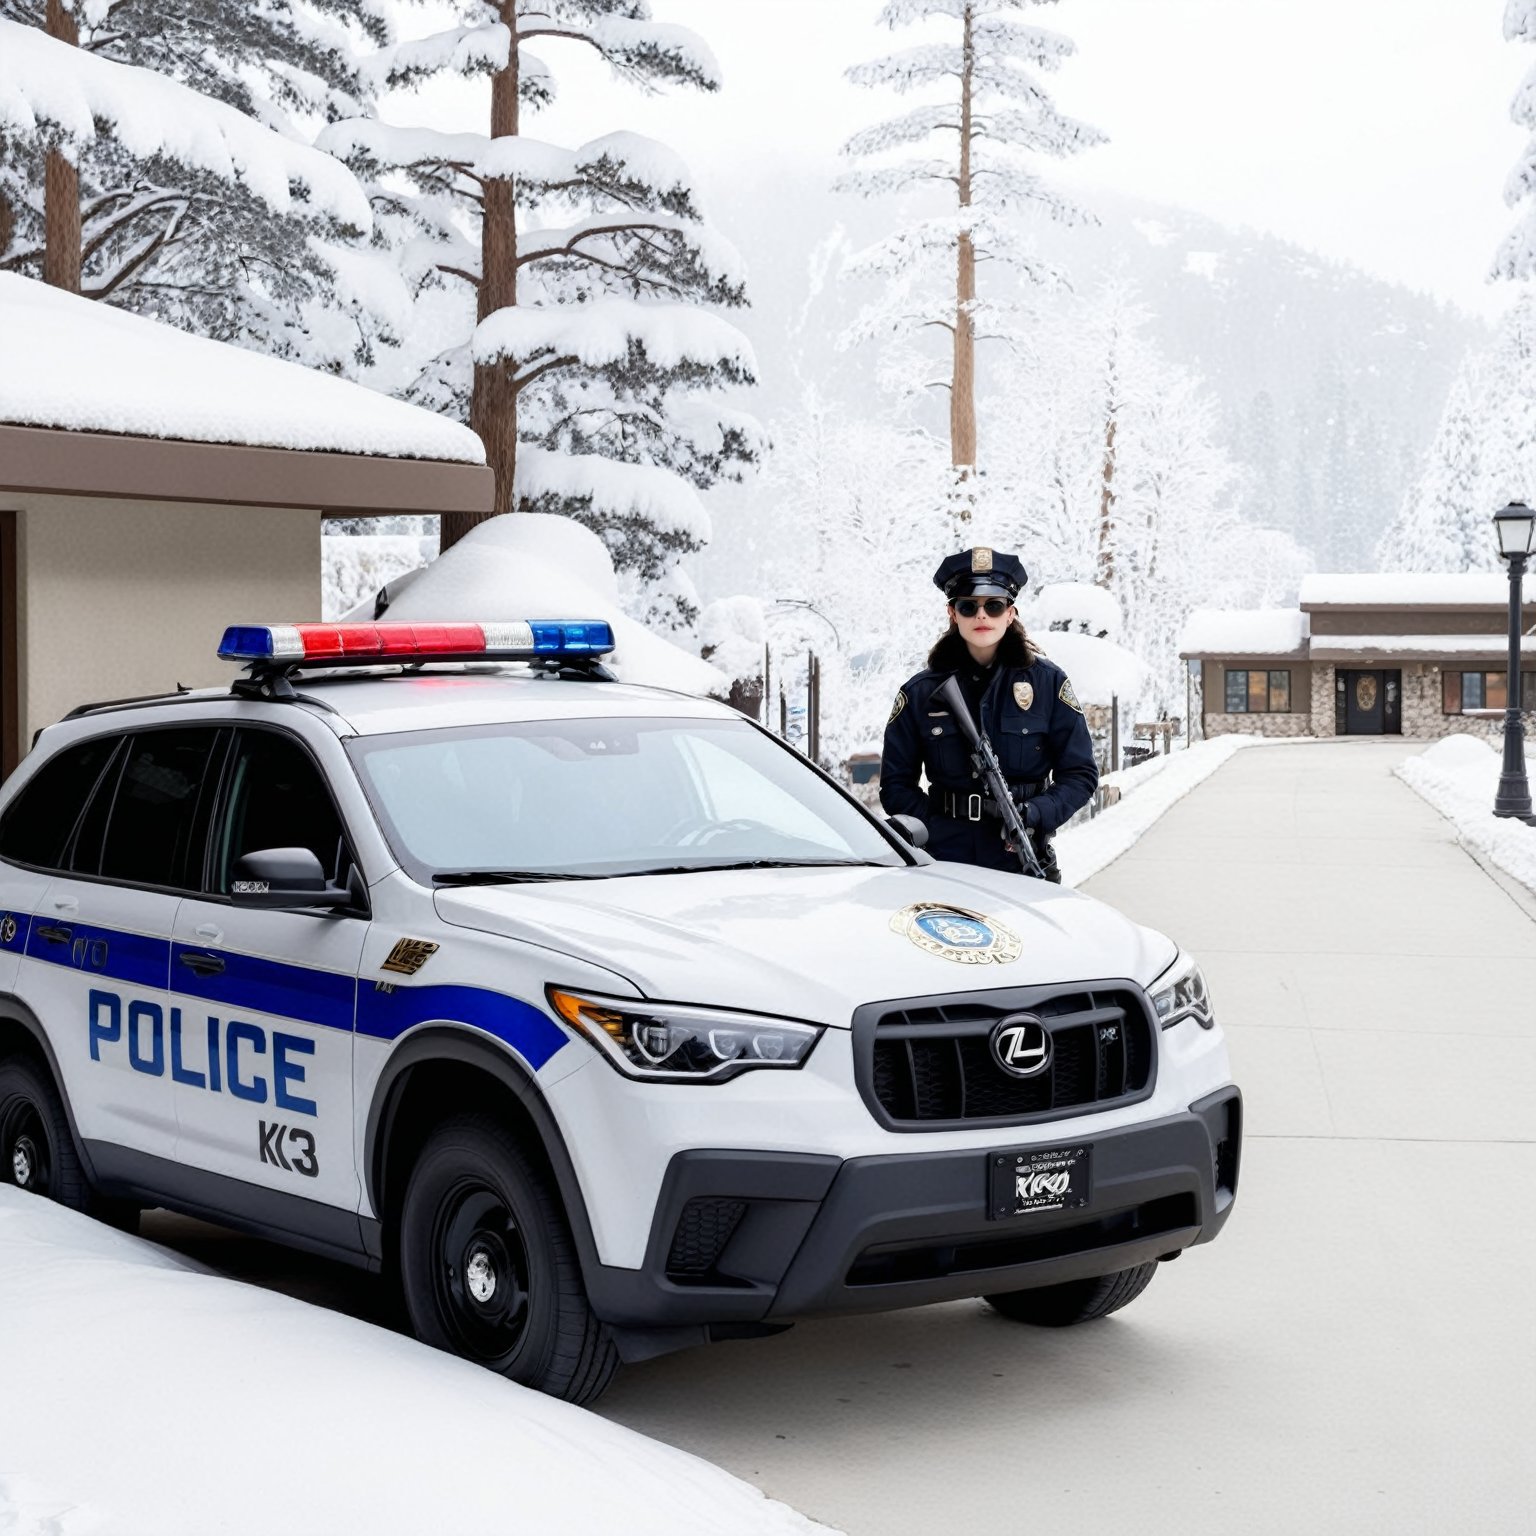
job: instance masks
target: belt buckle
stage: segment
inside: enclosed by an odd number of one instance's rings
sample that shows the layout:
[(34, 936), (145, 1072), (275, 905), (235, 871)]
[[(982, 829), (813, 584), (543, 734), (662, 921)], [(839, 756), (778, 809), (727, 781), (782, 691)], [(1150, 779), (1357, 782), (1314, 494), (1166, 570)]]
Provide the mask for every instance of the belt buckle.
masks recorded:
[(978, 793), (973, 793), (968, 796), (967, 805), (967, 819), (972, 822), (979, 822), (982, 818), (982, 796)]

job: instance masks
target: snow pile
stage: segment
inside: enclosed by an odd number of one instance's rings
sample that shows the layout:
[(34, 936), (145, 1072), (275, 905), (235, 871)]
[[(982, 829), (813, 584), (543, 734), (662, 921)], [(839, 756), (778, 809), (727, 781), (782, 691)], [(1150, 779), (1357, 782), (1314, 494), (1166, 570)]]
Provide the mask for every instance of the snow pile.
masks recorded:
[(1102, 784), (1121, 788), (1122, 800), (1090, 821), (1066, 828), (1057, 836), (1056, 846), (1065, 884), (1078, 887), (1122, 855), (1169, 809), (1238, 752), (1256, 747), (1287, 745), (1310, 738), (1277, 739), (1240, 736), (1223, 736), (1156, 758), (1134, 768), (1105, 776)]
[(1046, 656), (1065, 671), (1080, 702), (1084, 704), (1109, 705), (1115, 697), (1128, 701), (1141, 690), (1148, 677), (1148, 668), (1135, 654), (1115, 642), (1080, 633), (1050, 632), (1033, 637)]
[(1089, 583), (1063, 582), (1044, 586), (1029, 606), (1027, 625), (1032, 631), (1046, 631), (1061, 628), (1109, 639), (1118, 639), (1122, 631), (1123, 617), (1118, 601), (1107, 589)]
[(1502, 753), (1481, 738), (1453, 734), (1399, 765), (1395, 773), (1454, 825), (1459, 843), (1479, 853), (1536, 893), (1536, 828), (1512, 818), (1495, 817), (1492, 812), (1501, 771)]
[(763, 609), (759, 600), (746, 594), (715, 601), (702, 611), (698, 628), (701, 651), (712, 664), (734, 680), (762, 678), (765, 659), (766, 631)]
[(460, 424), (338, 378), (184, 332), (13, 274), (0, 273), (0, 423), (228, 444), (479, 463), (486, 458), (478, 437)]
[(365, 232), (373, 226), (368, 198), (354, 176), (330, 155), (283, 137), (239, 111), (150, 70), (113, 62), (49, 37), (40, 29), (0, 18), (0, 131), (60, 143), (67, 155), (94, 141), (100, 123), (138, 160), (163, 156), (226, 181), (242, 183), (279, 213), (293, 207), (292, 184), (302, 184), (310, 204)]
[(704, 1461), (371, 1325), (226, 1279), (32, 1195), (0, 1185), (0, 1352), (7, 1389), (0, 1396), (0, 1531), (109, 1533), (118, 1536), (268, 1536), (274, 1531), (410, 1536), (453, 1530), (580, 1536), (607, 1530), (630, 1536), (806, 1536), (826, 1530)]
[(1179, 648), (1181, 655), (1282, 656), (1300, 650), (1306, 643), (1309, 631), (1309, 617), (1296, 609), (1229, 610), (1198, 609), (1190, 614), (1181, 633)]
[(437, 538), (406, 535), (332, 535), (322, 538), (322, 620), (332, 622), (361, 605), (371, 605), (380, 588), (423, 566), (436, 555)]
[[(621, 680), (698, 694), (724, 695), (730, 681), (713, 666), (648, 630), (621, 612), (612, 560), (599, 536), (572, 520), (558, 515), (520, 513), (503, 515), (479, 524), (425, 569), (393, 585), (386, 617), (391, 621), (607, 620), (613, 628), (617, 649), (606, 663)], [(372, 618), (372, 600), (350, 617)]]
[[(1325, 604), (1394, 607), (1422, 605), (1450, 606), (1507, 606), (1509, 594), (1508, 576), (1489, 572), (1450, 573), (1398, 573), (1338, 574), (1309, 575), (1301, 581), (1299, 601), (1303, 607)], [(1490, 529), (1487, 537), (1491, 545), (1493, 536)]]

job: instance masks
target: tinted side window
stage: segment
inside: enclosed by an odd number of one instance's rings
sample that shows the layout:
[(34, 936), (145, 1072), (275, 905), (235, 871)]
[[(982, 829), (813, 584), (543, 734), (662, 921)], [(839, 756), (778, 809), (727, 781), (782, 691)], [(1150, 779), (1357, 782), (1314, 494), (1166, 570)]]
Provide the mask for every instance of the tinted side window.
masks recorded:
[(229, 787), (216, 838), (213, 889), (221, 895), (229, 892), (236, 862), (247, 853), (272, 848), (302, 847), (314, 852), (331, 883), (344, 884), (351, 862), (342, 824), (322, 775), (306, 751), (293, 738), (272, 732), (246, 731), (238, 739), (228, 780)]
[(120, 738), (114, 735), (84, 741), (64, 750), (41, 767), (7, 809), (0, 823), (0, 857), (46, 868), (58, 868), (70, 836), (82, 810)]
[(100, 872), (103, 877), (145, 885), (197, 888), (201, 883), (202, 845), (196, 834), (198, 805), (216, 735), (212, 728), (146, 731), (130, 739), (104, 841)]

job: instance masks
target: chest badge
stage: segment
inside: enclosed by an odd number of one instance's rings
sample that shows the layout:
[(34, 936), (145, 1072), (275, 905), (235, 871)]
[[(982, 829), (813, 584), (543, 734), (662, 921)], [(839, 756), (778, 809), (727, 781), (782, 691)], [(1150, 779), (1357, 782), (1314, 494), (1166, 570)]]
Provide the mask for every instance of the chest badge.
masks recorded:
[(889, 927), (929, 954), (960, 964), (1004, 964), (1017, 959), (1022, 949), (1022, 942), (1012, 931), (996, 921), (971, 910), (935, 903), (917, 903), (903, 909), (891, 918)]
[(386, 971), (407, 975), (415, 975), (439, 947), (436, 943), (419, 939), (403, 938), (397, 942), (380, 968)]
[(1034, 702), (1034, 690), (1032, 684), (1027, 681), (1016, 681), (1012, 686), (1013, 696), (1016, 704), (1021, 711), (1028, 711)]

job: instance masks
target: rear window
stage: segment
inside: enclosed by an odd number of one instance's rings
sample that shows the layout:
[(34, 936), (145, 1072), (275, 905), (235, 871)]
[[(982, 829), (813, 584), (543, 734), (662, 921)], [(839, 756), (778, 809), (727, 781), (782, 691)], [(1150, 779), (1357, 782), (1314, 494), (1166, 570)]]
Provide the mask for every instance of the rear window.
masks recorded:
[(201, 885), (204, 834), (197, 812), (217, 732), (211, 728), (150, 730), (131, 738), (113, 802), (101, 856), (100, 876), (139, 885), (182, 888)]
[(0, 821), (0, 859), (50, 869), (60, 869), (67, 844), (83, 809), (119, 741), (118, 735), (96, 737), (64, 749), (39, 768), (9, 805)]

